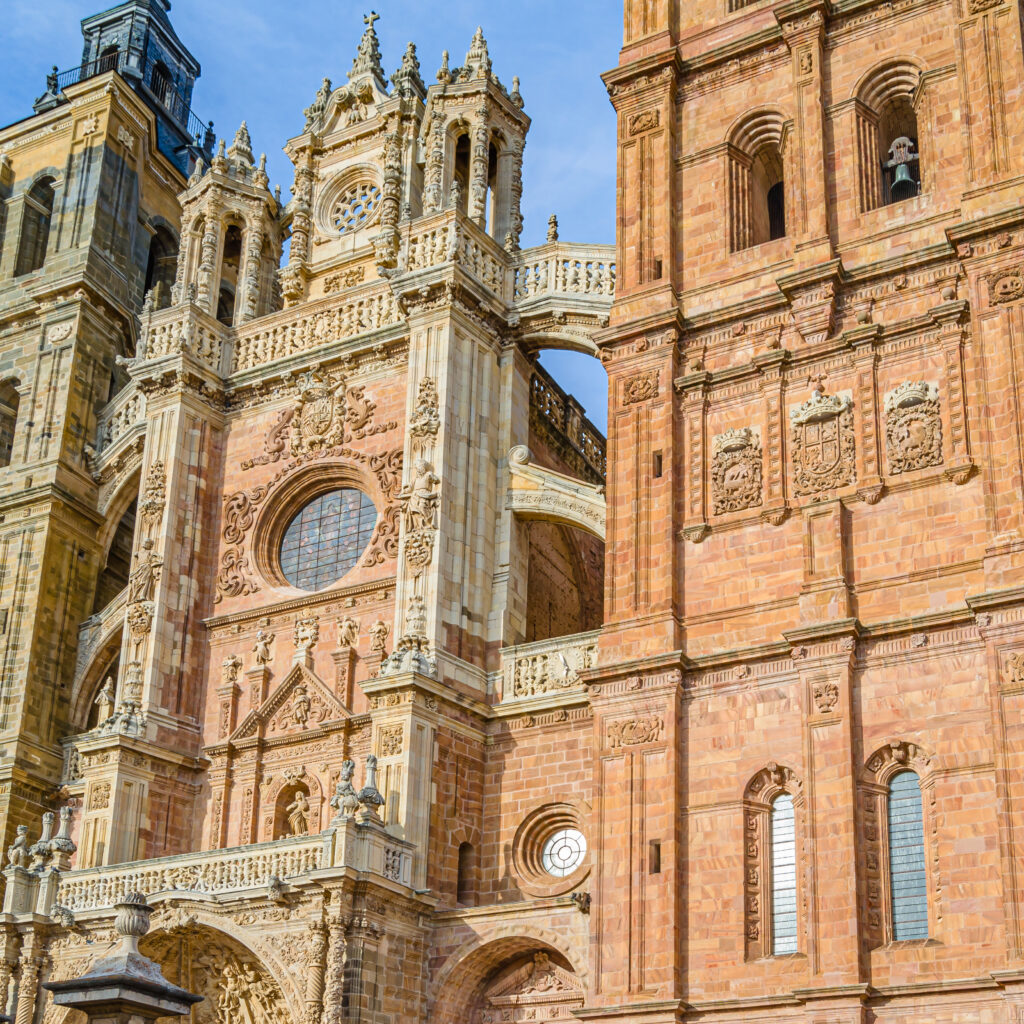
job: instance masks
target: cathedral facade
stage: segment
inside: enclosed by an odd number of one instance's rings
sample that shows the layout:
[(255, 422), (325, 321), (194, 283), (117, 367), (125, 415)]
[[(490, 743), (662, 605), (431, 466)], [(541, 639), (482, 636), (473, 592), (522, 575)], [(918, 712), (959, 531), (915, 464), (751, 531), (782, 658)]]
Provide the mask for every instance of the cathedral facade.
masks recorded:
[[(431, 79), (411, 43), (388, 78), (370, 12), (344, 84), (324, 80), (285, 149), (296, 170), (288, 202), (272, 186), (244, 122), (228, 145), (191, 111), (199, 64), (172, 29), (166, 0), (130, 0), (84, 21), (82, 65), (50, 75), (32, 116), (0, 130), (0, 808), (7, 848), (0, 936), (0, 1009), (20, 1024), (79, 1022), (43, 986), (79, 976), (110, 947), (116, 903), (141, 892), (155, 911), (142, 948), (172, 982), (204, 997), (190, 1012), (200, 1023), (417, 1024), (587, 1021), (1016, 1024), (1024, 1020), (1024, 441), (1019, 432), (1024, 329), (1024, 77), (1019, 0), (626, 1), (620, 64), (604, 76), (618, 125), (616, 246), (563, 242), (552, 217), (544, 245), (522, 248), (522, 170), (529, 119), (517, 79), (502, 85), (480, 29), (458, 66), (446, 52)], [(536, 360), (554, 347), (599, 357), (608, 375), (608, 440)]]

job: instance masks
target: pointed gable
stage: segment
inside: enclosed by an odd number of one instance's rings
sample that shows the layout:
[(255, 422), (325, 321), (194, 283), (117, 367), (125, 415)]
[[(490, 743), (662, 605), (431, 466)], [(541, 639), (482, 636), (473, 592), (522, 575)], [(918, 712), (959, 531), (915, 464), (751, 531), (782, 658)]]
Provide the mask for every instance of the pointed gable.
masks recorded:
[(313, 671), (301, 664), (296, 664), (288, 673), (263, 704), (245, 717), (229, 739), (236, 741), (257, 736), (271, 737), (296, 734), (352, 717), (341, 701)]

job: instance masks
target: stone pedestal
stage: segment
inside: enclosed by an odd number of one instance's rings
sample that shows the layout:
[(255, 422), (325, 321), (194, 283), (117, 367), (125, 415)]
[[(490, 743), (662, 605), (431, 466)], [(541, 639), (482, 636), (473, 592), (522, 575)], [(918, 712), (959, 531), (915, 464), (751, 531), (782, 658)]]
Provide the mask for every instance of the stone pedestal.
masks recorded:
[(159, 966), (138, 951), (138, 939), (148, 931), (151, 909), (142, 894), (130, 894), (117, 906), (116, 931), (121, 937), (120, 949), (99, 960), (83, 977), (44, 983), (44, 987), (53, 993), (53, 1003), (82, 1011), (91, 1024), (145, 1024), (160, 1018), (186, 1016), (193, 1005), (204, 998), (173, 985), (165, 979)]

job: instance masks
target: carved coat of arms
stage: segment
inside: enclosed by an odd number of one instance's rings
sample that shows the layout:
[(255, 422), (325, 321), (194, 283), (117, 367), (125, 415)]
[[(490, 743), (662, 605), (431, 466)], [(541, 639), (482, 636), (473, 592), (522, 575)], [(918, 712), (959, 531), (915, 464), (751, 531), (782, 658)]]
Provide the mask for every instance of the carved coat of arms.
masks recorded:
[(291, 450), (293, 455), (300, 455), (341, 444), (344, 438), (346, 410), (345, 381), (335, 381), (329, 374), (321, 374), (314, 368), (298, 376), (300, 398), (292, 420)]
[(852, 484), (856, 480), (852, 402), (848, 396), (826, 396), (817, 388), (808, 401), (790, 410), (792, 437), (795, 493), (799, 495), (813, 495), (822, 491)]
[(759, 436), (749, 428), (729, 430), (713, 438), (712, 467), (712, 490), (714, 515), (731, 512), (762, 504), (762, 453)]
[(905, 382), (888, 394), (885, 401), (886, 431), (886, 445), (890, 473), (897, 474), (940, 464), (942, 460), (942, 434), (937, 390), (934, 386), (923, 382)]

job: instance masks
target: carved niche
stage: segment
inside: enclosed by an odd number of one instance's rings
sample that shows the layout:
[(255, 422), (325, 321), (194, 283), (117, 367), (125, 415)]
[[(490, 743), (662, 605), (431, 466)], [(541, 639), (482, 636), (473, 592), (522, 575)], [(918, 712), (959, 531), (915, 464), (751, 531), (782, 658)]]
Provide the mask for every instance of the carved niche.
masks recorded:
[(923, 382), (904, 382), (885, 397), (886, 445), (890, 473), (898, 474), (942, 464), (942, 431), (937, 389), (933, 385)]
[(852, 401), (848, 396), (837, 395), (825, 396), (819, 386), (808, 401), (790, 410), (794, 482), (795, 494), (802, 496), (815, 495), (827, 490), (845, 486), (856, 482), (855, 453)]
[(738, 430), (729, 430), (713, 438), (712, 451), (712, 490), (714, 515), (733, 512), (762, 504), (762, 453), (759, 436), (749, 427)]

